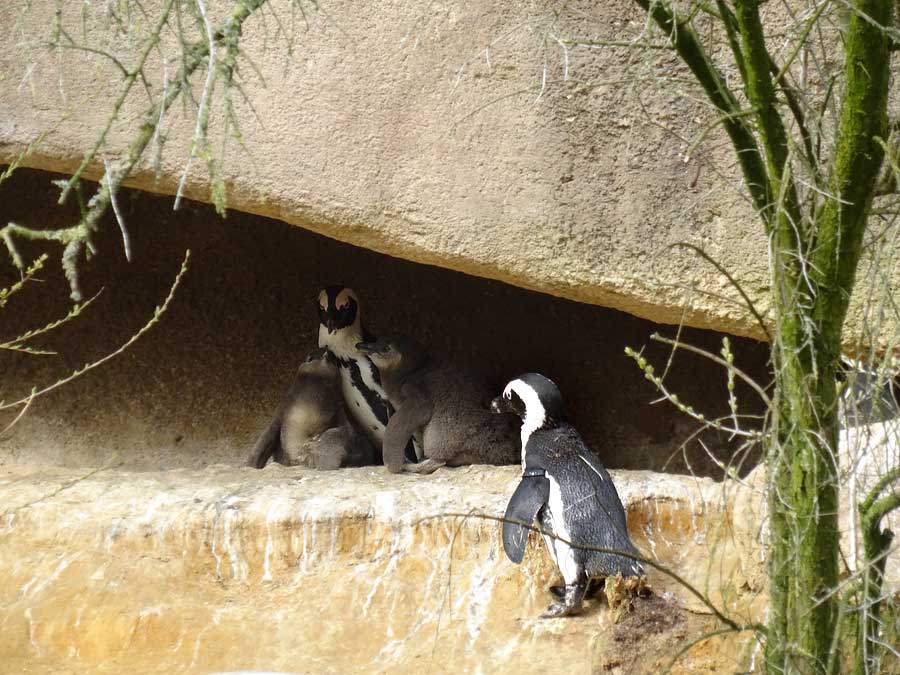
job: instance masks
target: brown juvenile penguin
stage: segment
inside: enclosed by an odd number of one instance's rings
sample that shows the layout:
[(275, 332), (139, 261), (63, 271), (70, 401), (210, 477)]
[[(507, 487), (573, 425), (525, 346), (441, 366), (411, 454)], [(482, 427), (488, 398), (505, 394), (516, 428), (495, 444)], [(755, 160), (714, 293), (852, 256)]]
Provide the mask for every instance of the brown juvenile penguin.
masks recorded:
[(270, 458), (279, 463), (290, 466), (298, 465), (319, 469), (336, 469), (342, 466), (359, 466), (372, 462), (373, 449), (367, 438), (356, 429), (346, 414), (337, 364), (325, 349), (318, 349), (309, 354), (299, 368), (294, 382), (268, 426), (259, 437), (247, 462), (249, 466), (262, 469)]
[[(456, 363), (440, 363), (432, 360), (419, 342), (409, 336), (397, 335), (389, 338), (359, 344), (358, 348), (367, 354), (379, 371), (385, 392), (396, 410), (386, 426), (382, 451), (385, 465), (393, 472), (409, 471), (427, 475), (443, 465), (454, 466), (473, 464), (513, 464), (518, 462), (520, 449), (513, 419), (493, 415), (487, 405), (491, 398), (491, 391), (486, 381), (475, 372)], [(418, 437), (425, 459), (415, 464), (404, 463), (404, 450), (410, 438)]]

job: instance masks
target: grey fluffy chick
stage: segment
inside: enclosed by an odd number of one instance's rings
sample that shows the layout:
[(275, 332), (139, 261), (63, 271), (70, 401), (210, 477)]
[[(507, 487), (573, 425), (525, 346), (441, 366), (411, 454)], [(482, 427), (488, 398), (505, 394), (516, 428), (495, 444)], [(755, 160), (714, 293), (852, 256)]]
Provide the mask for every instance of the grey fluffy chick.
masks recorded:
[(342, 466), (358, 466), (371, 463), (374, 451), (370, 442), (353, 424), (346, 413), (337, 365), (325, 349), (318, 349), (309, 354), (299, 368), (294, 382), (269, 424), (259, 437), (246, 464), (258, 468), (263, 468), (270, 458), (279, 463), (290, 466), (296, 465), (319, 469), (336, 469)]
[[(492, 415), (488, 407), (492, 392), (487, 382), (472, 370), (452, 362), (439, 362), (431, 359), (422, 345), (407, 335), (394, 335), (383, 339), (359, 344), (358, 348), (366, 353), (379, 370), (384, 388), (396, 411), (390, 419), (385, 432), (383, 447), (384, 464), (393, 472), (409, 471), (427, 475), (443, 465), (492, 464), (497, 465), (517, 463), (521, 454), (514, 419)], [(421, 443), (425, 459), (417, 464), (404, 464), (404, 448), (413, 436)]]

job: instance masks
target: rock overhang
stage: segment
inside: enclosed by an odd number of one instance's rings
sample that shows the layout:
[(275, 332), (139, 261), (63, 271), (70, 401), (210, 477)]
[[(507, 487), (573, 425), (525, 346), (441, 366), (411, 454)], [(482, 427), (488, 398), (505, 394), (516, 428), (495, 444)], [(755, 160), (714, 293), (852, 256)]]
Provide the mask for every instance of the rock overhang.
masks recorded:
[[(192, 202), (172, 213), (170, 199), (126, 189), (118, 199), (131, 234), (132, 261), (126, 261), (114, 221), (93, 241), (100, 255), (83, 266), (82, 285), (87, 296), (101, 293), (80, 318), (39, 339), (40, 345), (59, 354), (40, 358), (0, 351), (1, 399), (15, 400), (118, 348), (146, 322), (167, 292), (187, 248), (192, 251), (190, 267), (169, 309), (160, 322), (119, 358), (34, 402), (27, 414), (0, 441), (0, 462), (98, 468), (117, 458), (126, 469), (199, 468), (211, 463), (241, 464), (289, 385), (299, 362), (316, 344), (315, 298), (323, 284), (336, 282), (354, 286), (361, 300), (363, 320), (376, 335), (403, 331), (417, 337), (437, 358), (462, 359), (481, 371), (499, 394), (507, 380), (523, 372), (543, 372), (560, 386), (573, 422), (608, 467), (716, 474), (720, 470), (699, 445), (679, 449), (696, 427), (668, 402), (651, 403), (659, 394), (625, 353), (626, 346), (641, 350), (657, 366), (669, 362), (667, 385), (711, 418), (729, 414), (724, 374), (718, 366), (684, 352), (670, 362), (668, 347), (648, 339), (656, 331), (675, 337), (676, 331), (626, 314), (379, 254), (273, 221), (237, 212), (221, 222), (209, 207)], [(23, 168), (0, 187), (5, 218), (24, 224), (61, 228), (78, 207), (56, 208), (52, 176)], [(17, 335), (67, 313), (67, 284), (58, 265), (50, 262), (42, 272), (42, 283), (30, 284), (4, 312), (4, 330)], [(762, 382), (768, 380), (767, 346), (752, 340), (731, 338), (736, 365)], [(741, 441), (710, 432), (703, 441), (723, 462), (735, 457)], [(721, 349), (723, 335), (684, 327), (681, 338), (714, 353)], [(758, 412), (755, 394), (738, 383), (737, 394), (741, 412)], [(0, 269), (0, 284), (15, 282), (14, 269)], [(756, 459), (752, 451), (741, 465), (748, 471)]]
[[(407, 4), (396, 2), (359, 4), (340, 0), (312, 17), (292, 58), (259, 22), (246, 25), (242, 39), (249, 57), (267, 76), (265, 84), (248, 75), (242, 87), (260, 115), (238, 100), (243, 148), (226, 155), (219, 166), (233, 208), (286, 221), (373, 251), (502, 281), (562, 297), (620, 310), (661, 323), (679, 323), (761, 338), (762, 333), (724, 276), (678, 243), (700, 246), (728, 270), (765, 314), (768, 275), (765, 234), (741, 194), (727, 144), (702, 145), (689, 157), (687, 139), (695, 120), (706, 120), (709, 112), (676, 89), (651, 88), (644, 100), (628, 87), (601, 84), (629, 77), (623, 51), (570, 48), (551, 58), (534, 51), (534, 33), (615, 41), (644, 27), (636, 9), (590, 4), (590, 12), (547, 15), (539, 6), (450, 3), (440, 10), (410, 17)], [(22, 20), (23, 4), (9, 1), (0, 11), (5, 23), (16, 27), (0, 57), (0, 71), (15, 82), (26, 73), (33, 96), (11, 86), (0, 90), (0, 158), (8, 162), (40, 137), (23, 164), (63, 172), (74, 170), (91, 146), (108, 113), (99, 102), (115, 98), (115, 65), (86, 58), (63, 61), (32, 46), (52, 20), (51, 3), (30, 3), (29, 21)], [(129, 184), (167, 194), (176, 192), (195, 128), (194, 120), (174, 110), (166, 120), (166, 145), (156, 165), (143, 161)], [(141, 117), (141, 96), (126, 99), (121, 123), (112, 128), (105, 157), (121, 151)], [(85, 10), (84, 36), (103, 44), (115, 43), (100, 14)], [(188, 197), (210, 199), (202, 162), (196, 162), (185, 183)], [(222, 15), (231, 5), (224, 0), (210, 3), (211, 14)], [(97, 161), (86, 174), (98, 178), (103, 164)], [(151, 81), (162, 79), (162, 68), (153, 63)], [(723, 168), (721, 173), (702, 168), (708, 160)], [(596, 86), (579, 88), (575, 82), (597, 81)], [(115, 45), (127, 60), (129, 46)]]

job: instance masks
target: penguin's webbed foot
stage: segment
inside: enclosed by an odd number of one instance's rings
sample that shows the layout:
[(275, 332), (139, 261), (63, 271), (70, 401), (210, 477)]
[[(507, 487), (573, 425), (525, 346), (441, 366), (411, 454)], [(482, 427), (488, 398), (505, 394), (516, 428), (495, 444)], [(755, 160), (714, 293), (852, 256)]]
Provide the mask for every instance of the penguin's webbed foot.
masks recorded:
[(540, 618), (556, 618), (568, 616), (573, 616), (579, 614), (583, 611), (583, 606), (580, 602), (578, 605), (570, 605), (563, 602), (553, 603), (540, 615)]
[(564, 586), (550, 586), (550, 592), (561, 598), (562, 602), (555, 603), (551, 604), (541, 616), (541, 618), (555, 618), (580, 614), (583, 610), (583, 601), (588, 585), (586, 579), (581, 582)]
[(421, 475), (427, 475), (432, 473), (441, 467), (445, 466), (445, 462), (442, 462), (431, 459), (426, 459), (417, 463), (407, 463), (403, 465), (403, 469), (408, 472), (415, 473)]
[[(588, 580), (585, 593), (585, 597), (591, 597), (603, 590), (604, 584), (604, 578), (592, 578)], [(557, 585), (552, 585), (548, 587), (548, 591), (555, 597), (561, 600), (565, 598), (566, 592), (566, 586), (562, 584)]]

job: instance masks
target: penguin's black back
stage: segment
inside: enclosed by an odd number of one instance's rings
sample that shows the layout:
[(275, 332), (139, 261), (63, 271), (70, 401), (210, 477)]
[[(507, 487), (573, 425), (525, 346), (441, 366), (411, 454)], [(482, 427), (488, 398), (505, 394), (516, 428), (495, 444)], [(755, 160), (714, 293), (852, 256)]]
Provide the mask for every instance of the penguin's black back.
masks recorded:
[[(557, 521), (555, 532), (573, 543), (639, 554), (628, 535), (624, 508), (609, 473), (571, 425), (563, 423), (556, 427), (534, 431), (528, 440), (525, 451), (526, 467), (543, 469), (550, 480), (558, 485), (562, 502), (564, 525), (568, 535), (564, 535)], [(640, 562), (620, 555), (577, 548), (573, 547), (576, 562), (583, 567), (589, 577), (609, 576), (620, 572), (625, 576), (643, 574)]]

